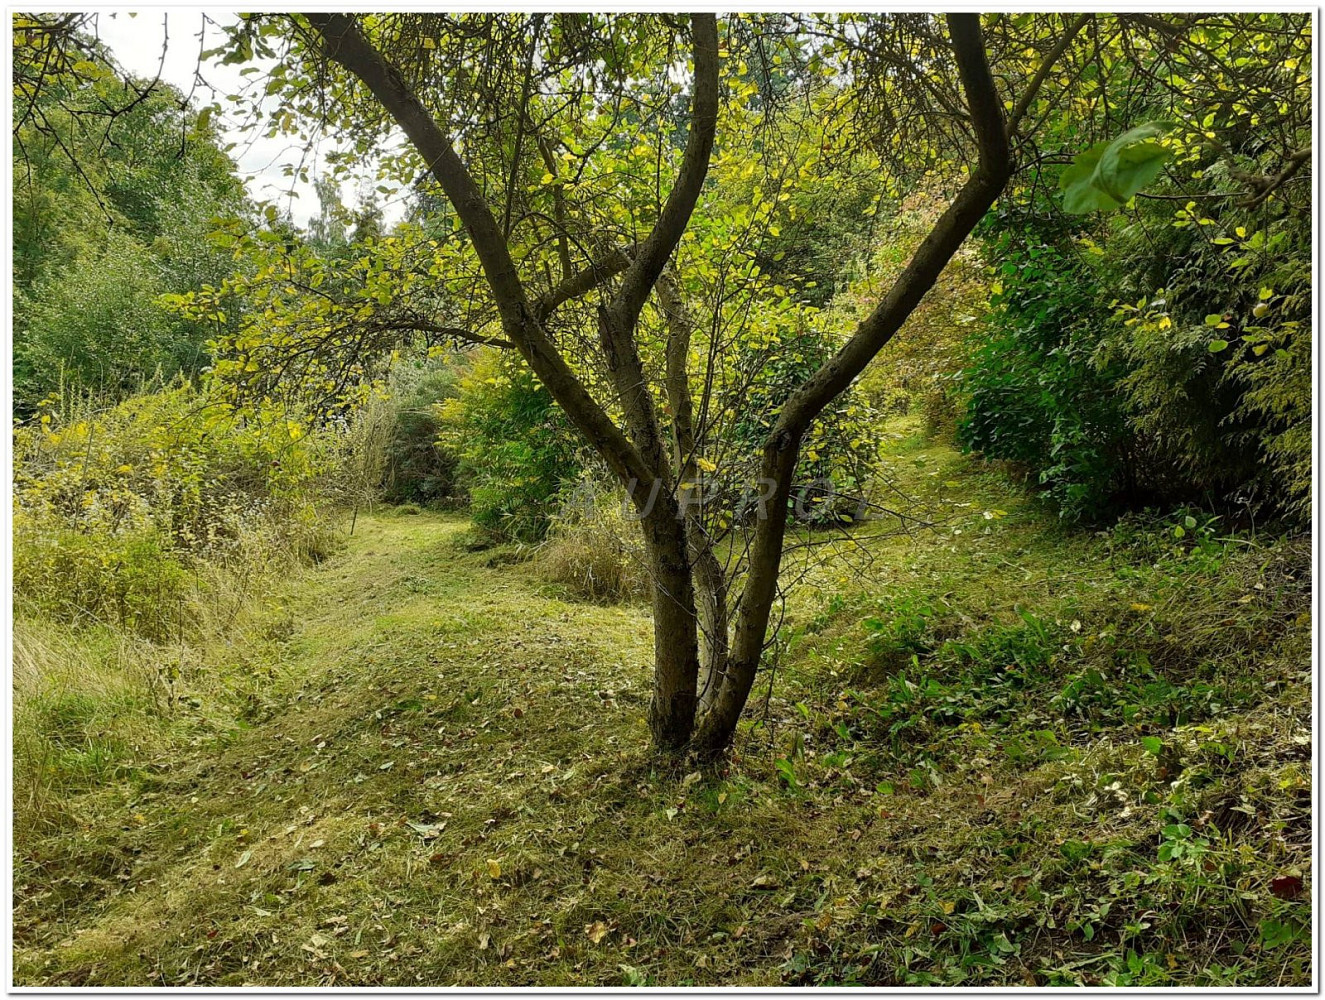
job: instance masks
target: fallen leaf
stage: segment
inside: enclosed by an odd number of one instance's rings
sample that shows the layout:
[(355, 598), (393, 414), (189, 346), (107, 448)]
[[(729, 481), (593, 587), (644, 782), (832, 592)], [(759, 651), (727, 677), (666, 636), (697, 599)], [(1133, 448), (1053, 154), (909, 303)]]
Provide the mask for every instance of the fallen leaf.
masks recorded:
[(1278, 899), (1289, 900), (1296, 898), (1301, 892), (1303, 888), (1303, 882), (1300, 877), (1289, 875), (1283, 875), (1271, 880), (1271, 891)]
[(406, 825), (417, 833), (421, 837), (425, 840), (435, 839), (446, 826), (445, 822), (434, 824), (428, 824), (411, 821), (407, 821)]
[(251, 860), (252, 854), (252, 850), (246, 850), (241, 855), (234, 867), (237, 868), (241, 868), (247, 864)]
[(500, 862), (495, 859), (488, 859), (486, 863), (488, 872), (491, 878), (496, 879), (501, 877), (502, 869)]
[(751, 883), (751, 888), (762, 889), (775, 889), (780, 887), (780, 883), (776, 877), (768, 873), (764, 873), (756, 877)]
[(586, 935), (593, 944), (599, 944), (608, 933), (609, 929), (605, 923), (601, 921), (596, 921), (592, 923), (585, 925), (584, 930)]

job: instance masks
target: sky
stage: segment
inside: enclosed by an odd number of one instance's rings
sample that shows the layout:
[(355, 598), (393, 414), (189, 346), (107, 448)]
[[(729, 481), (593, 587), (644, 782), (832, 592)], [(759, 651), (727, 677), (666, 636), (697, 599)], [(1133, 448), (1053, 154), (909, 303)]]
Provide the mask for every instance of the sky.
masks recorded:
[[(292, 144), (292, 137), (267, 138), (261, 130), (248, 127), (233, 113), (226, 114), (225, 94), (241, 92), (247, 83), (240, 65), (203, 64), (199, 80), (199, 52), (219, 45), (223, 37), (220, 26), (234, 21), (237, 15), (228, 11), (209, 12), (193, 7), (143, 9), (133, 17), (129, 10), (102, 9), (96, 16), (95, 31), (123, 68), (135, 75), (151, 79), (157, 77), (177, 87), (199, 107), (220, 99), (224, 112), (214, 120), (226, 141), (237, 143), (231, 153), (253, 198), (274, 201), (298, 222), (303, 225), (318, 212), (318, 201), (311, 182), (323, 164), (322, 155), (336, 147), (334, 142), (323, 139), (308, 157), (310, 183), (302, 183), (283, 174), (282, 166), (299, 163), (306, 151)], [(403, 214), (403, 203), (399, 197), (385, 196), (383, 206), (386, 225), (394, 224)], [(341, 185), (341, 201), (352, 208), (358, 201), (360, 182), (349, 180)]]

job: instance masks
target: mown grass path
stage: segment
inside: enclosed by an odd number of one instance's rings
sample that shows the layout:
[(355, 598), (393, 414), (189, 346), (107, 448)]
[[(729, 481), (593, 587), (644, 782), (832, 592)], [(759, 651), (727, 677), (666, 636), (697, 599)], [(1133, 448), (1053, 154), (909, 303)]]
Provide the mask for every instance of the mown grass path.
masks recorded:
[[(15, 978), (24, 985), (714, 984), (968, 982), (1294, 983), (1304, 976), (1306, 904), (1271, 893), (1272, 877), (1308, 877), (1309, 826), (1302, 828), (1306, 661), (1266, 655), (1274, 641), (1227, 640), (1226, 675), (1174, 658), (1165, 699), (1215, 698), (1199, 726), (1157, 723), (1168, 705), (1128, 707), (1155, 685), (1079, 690), (1111, 629), (1156, 660), (1176, 643), (1146, 576), (1111, 575), (1103, 541), (1044, 523), (1014, 492), (945, 449), (898, 445), (915, 496), (955, 495), (942, 530), (875, 542), (869, 571), (831, 559), (805, 577), (791, 611), (791, 645), (770, 702), (720, 768), (672, 772), (649, 755), (645, 718), (652, 637), (647, 610), (562, 601), (509, 549), (473, 550), (466, 521), (432, 514), (362, 516), (342, 553), (288, 583), (260, 629), (210, 653), (198, 707), (174, 722), (168, 751), (125, 755), (113, 777), (69, 804), (77, 823), (26, 838), (16, 863)], [(1274, 577), (1258, 558), (1242, 582), (1222, 564), (1189, 581), (1195, 594), (1269, 581), (1240, 604), (1216, 593), (1210, 636), (1236, 633), (1234, 612), (1282, 637)], [(1173, 809), (1187, 809), (1211, 861), (1155, 860)], [(860, 621), (883, 595), (897, 631), (865, 634)], [(1189, 790), (1168, 771), (1181, 756), (1185, 773), (1211, 776)], [(1177, 623), (1199, 620), (1173, 597)]]

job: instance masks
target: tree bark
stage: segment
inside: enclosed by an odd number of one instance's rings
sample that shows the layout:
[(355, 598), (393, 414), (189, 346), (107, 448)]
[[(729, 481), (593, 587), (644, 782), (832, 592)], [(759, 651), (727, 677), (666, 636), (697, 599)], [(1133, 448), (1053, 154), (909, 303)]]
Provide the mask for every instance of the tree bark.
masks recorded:
[(685, 304), (679, 284), (670, 270), (664, 270), (654, 287), (667, 329), (665, 356), (665, 383), (667, 402), (672, 419), (674, 459), (686, 528), (687, 545), (693, 576), (700, 631), (702, 679), (698, 690), (698, 712), (705, 712), (715, 698), (725, 676), (730, 645), (727, 580), (703, 525), (701, 505), (702, 491), (696, 459), (700, 448), (695, 436), (693, 421), (693, 403), (689, 382), (688, 356), (695, 324)]

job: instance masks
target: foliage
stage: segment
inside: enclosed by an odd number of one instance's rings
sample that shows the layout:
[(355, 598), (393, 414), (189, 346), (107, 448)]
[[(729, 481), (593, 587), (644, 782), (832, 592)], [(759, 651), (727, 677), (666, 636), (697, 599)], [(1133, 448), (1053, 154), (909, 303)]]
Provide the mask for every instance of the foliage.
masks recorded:
[(162, 311), (155, 299), (219, 280), (234, 267), (230, 254), (211, 246), (205, 238), (213, 218), (246, 212), (242, 187), (213, 127), (171, 86), (128, 78), (105, 56), (93, 51), (62, 73), (48, 67), (16, 104), (14, 130), (14, 347), (16, 406), (25, 415), (62, 383), (117, 399), (133, 393), (156, 374), (167, 381), (177, 373), (196, 374), (206, 363), (205, 341), (216, 331)]
[(989, 242), (987, 253), (1001, 263), (991, 297), (992, 311), (984, 328), (970, 339), (969, 358), (957, 384), (964, 410), (959, 425), (959, 441), (989, 458), (1015, 463), (1028, 471), (1065, 514), (1074, 517), (1104, 513), (1125, 484), (1128, 448), (1116, 371), (1101, 370), (1094, 359), (1105, 318), (1092, 274), (1076, 248), (1063, 249), (1041, 237), (1029, 219), (1024, 223), (1013, 222)]
[(1059, 185), (1064, 191), (1064, 211), (1074, 214), (1083, 214), (1093, 211), (1118, 209), (1154, 181), (1173, 152), (1152, 139), (1164, 134), (1170, 126), (1162, 123), (1147, 123), (1130, 129), (1116, 139), (1095, 144), (1074, 158), (1073, 164), (1060, 174)]
[(416, 364), (400, 363), (392, 370), (389, 387), (394, 403), (392, 424), (383, 473), (383, 499), (392, 503), (413, 503), (425, 506), (439, 506), (458, 499), (459, 489), (456, 457), (439, 443), (442, 430), (438, 409), (444, 401), (454, 396), (457, 374), (454, 361), (447, 359), (440, 363)]
[(498, 538), (536, 541), (546, 533), (558, 491), (579, 471), (575, 438), (563, 414), (524, 364), (499, 352), (480, 351), (456, 382), (454, 397), (441, 403), (442, 445), (457, 458), (459, 476), (469, 495), (471, 516), (478, 527)]
[(1167, 451), (1181, 481), (1226, 503), (1246, 504), (1301, 520), (1309, 502), (1309, 363), (1311, 332), (1307, 230), (1297, 213), (1244, 212), (1233, 206), (1200, 210), (1193, 201), (1175, 212), (1143, 215), (1116, 230), (1101, 256), (1105, 274), (1125, 297), (1140, 292), (1138, 299), (1116, 303), (1117, 322), (1102, 341), (1101, 356), (1121, 360), (1128, 372), (1120, 384), (1128, 396), (1129, 425)]
[(105, 624), (155, 640), (170, 639), (188, 628), (193, 614), (190, 595), (202, 584), (194, 568), (203, 562), (247, 572), (256, 564), (322, 557), (329, 543), (329, 528), (311, 505), (319, 477), (329, 469), (331, 455), (325, 442), (290, 414), (268, 408), (239, 412), (190, 383), (182, 383), (163, 391), (130, 398), (107, 410), (50, 398), (39, 416), (15, 430), (14, 589), (20, 611), (71, 624)]

